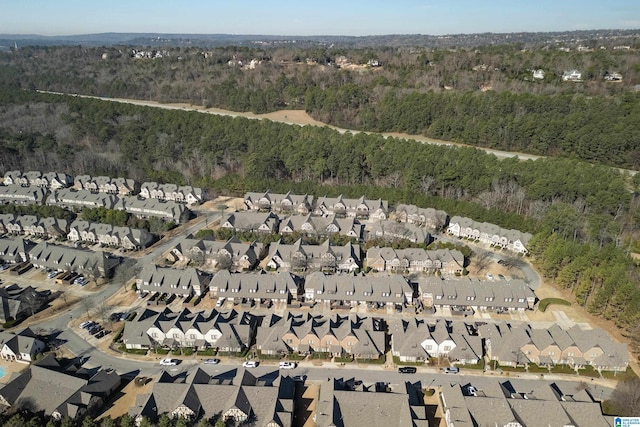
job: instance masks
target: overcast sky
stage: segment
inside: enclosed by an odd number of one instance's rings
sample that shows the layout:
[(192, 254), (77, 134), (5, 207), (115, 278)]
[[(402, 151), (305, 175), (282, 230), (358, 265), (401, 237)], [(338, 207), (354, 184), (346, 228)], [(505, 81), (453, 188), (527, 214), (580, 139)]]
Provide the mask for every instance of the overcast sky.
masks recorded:
[(455, 0), (443, 1), (421, 0), (327, 0), (314, 2), (282, 0), (110, 0), (106, 1), (82, 0), (0, 0), (0, 33), (10, 34), (70, 35), (109, 32), (137, 32), (214, 34), (317, 35), (448, 34), (490, 32), (513, 32), (562, 31), (588, 29), (640, 29), (640, 0)]

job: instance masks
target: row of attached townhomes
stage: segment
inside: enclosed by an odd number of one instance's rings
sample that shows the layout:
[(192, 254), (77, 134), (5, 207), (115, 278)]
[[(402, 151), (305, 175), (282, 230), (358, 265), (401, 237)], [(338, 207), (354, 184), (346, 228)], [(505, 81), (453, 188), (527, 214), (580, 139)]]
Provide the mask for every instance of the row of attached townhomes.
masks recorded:
[(30, 412), (37, 413), (41, 412), (58, 420), (68, 417), (79, 422), (87, 415), (95, 416), (121, 385), (121, 379), (114, 369), (85, 369), (77, 364), (57, 360), (53, 354), (49, 354), (12, 378), (8, 383), (0, 388), (0, 411), (6, 411), (10, 410), (19, 411), (25, 408), (24, 404), (28, 403)]
[(37, 268), (61, 271), (72, 271), (88, 277), (96, 278), (101, 277), (111, 277), (115, 269), (120, 263), (121, 259), (102, 251), (91, 251), (64, 246), (51, 244), (46, 242), (41, 242), (32, 247), (28, 254), (30, 263)]
[(221, 221), (221, 228), (235, 232), (253, 232), (269, 234), (279, 233), (284, 236), (298, 234), (296, 235), (318, 238), (327, 237), (335, 234), (359, 240), (383, 239), (388, 240), (407, 240), (414, 243), (427, 245), (433, 240), (431, 234), (424, 229), (410, 223), (400, 223), (393, 221), (381, 220), (370, 223), (368, 232), (364, 233), (365, 226), (353, 217), (341, 218), (334, 214), (326, 216), (300, 215), (293, 215), (282, 219), (272, 212), (252, 212), (238, 212), (226, 214)]
[(236, 271), (244, 271), (253, 269), (264, 255), (264, 245), (258, 242), (244, 243), (233, 237), (225, 242), (211, 240), (207, 238), (198, 239), (190, 235), (171, 249), (167, 256), (167, 260), (173, 262), (179, 261), (200, 263), (205, 267), (224, 269), (229, 268)]
[(409, 319), (395, 319), (390, 322), (388, 331), (391, 336), (391, 348), (393, 356), (398, 357), (401, 362), (426, 362), (432, 358), (447, 358), (453, 362), (468, 364), (476, 364), (483, 358), (484, 352), (482, 339), (473, 327), (461, 321), (451, 321), (440, 319), (429, 321), (425, 319), (413, 318)]
[(96, 223), (80, 220), (75, 220), (70, 225), (67, 220), (51, 217), (41, 218), (31, 215), (0, 214), (0, 233), (12, 235), (47, 239), (54, 238), (65, 238), (72, 242), (78, 242), (99, 243), (106, 246), (119, 247), (129, 250), (146, 248), (155, 240), (154, 236), (145, 230), (114, 226), (108, 224)]
[(388, 201), (379, 199), (375, 200), (366, 199), (363, 195), (360, 199), (345, 198), (341, 195), (335, 198), (323, 197), (319, 198), (315, 204), (313, 196), (307, 195), (294, 195), (289, 192), (285, 194), (279, 194), (268, 192), (262, 193), (251, 192), (244, 195), (244, 209), (255, 211), (272, 211), (305, 215), (312, 213), (317, 216), (330, 216), (349, 217), (362, 219), (381, 220), (387, 219), (388, 213)]
[(274, 303), (289, 303), (298, 299), (300, 283), (297, 277), (285, 272), (279, 272), (275, 274), (256, 273), (233, 274), (225, 270), (216, 273), (211, 281), (209, 296), (212, 298), (222, 298), (235, 303), (241, 302)]
[(579, 369), (589, 366), (601, 371), (626, 371), (629, 361), (627, 345), (614, 342), (602, 329), (582, 329), (578, 324), (566, 330), (555, 324), (545, 329), (537, 329), (528, 324), (491, 323), (471, 321), (436, 319), (402, 318), (391, 319), (386, 322), (382, 318), (360, 316), (354, 313), (344, 314), (318, 315), (285, 311), (283, 315), (270, 314), (263, 318), (253, 316), (248, 312), (210, 310), (194, 312), (185, 307), (177, 313), (167, 308), (161, 311), (145, 309), (137, 319), (126, 324), (122, 341), (128, 349), (178, 348), (215, 349), (226, 352), (241, 352), (254, 344), (262, 354), (275, 355), (325, 353), (338, 357), (350, 355), (356, 359), (377, 359), (387, 352), (386, 343), (390, 341), (392, 354), (403, 362), (426, 362), (432, 358), (444, 358), (455, 364), (476, 364), (485, 357), (501, 366), (524, 366), (530, 364), (541, 366), (566, 365)]
[(447, 427), (503, 426), (514, 427), (538, 426), (591, 427), (610, 427), (613, 423), (613, 417), (604, 416), (600, 405), (601, 396), (593, 396), (590, 388), (578, 387), (570, 382), (536, 382), (515, 378), (479, 383), (472, 378), (469, 382), (450, 382), (442, 387), (440, 394), (445, 423)]
[(29, 363), (35, 360), (36, 356), (45, 350), (45, 344), (29, 327), (17, 333), (4, 331), (0, 332), (0, 355), (3, 360), (14, 361)]
[(151, 349), (159, 347), (172, 348), (188, 347), (202, 349), (212, 348), (225, 352), (240, 352), (251, 346), (255, 336), (258, 319), (247, 312), (238, 312), (234, 310), (222, 312), (216, 310), (192, 312), (185, 307), (179, 312), (173, 312), (167, 308), (162, 311), (157, 311), (146, 309), (134, 320), (126, 323), (122, 338), (123, 342), (128, 349)]
[(420, 383), (403, 382), (389, 391), (385, 388), (380, 390), (376, 383), (370, 383), (364, 382), (356, 383), (353, 379), (349, 380), (329, 378), (321, 384), (316, 407), (315, 424), (319, 427), (354, 426), (401, 426), (426, 427), (430, 425), (428, 420), (427, 411)]
[(190, 204), (198, 204), (204, 202), (205, 194), (201, 188), (189, 186), (181, 186), (174, 184), (160, 184), (156, 182), (146, 182), (141, 185), (133, 179), (121, 178), (113, 178), (105, 176), (92, 177), (88, 175), (79, 175), (74, 178), (63, 173), (52, 172), (43, 174), (39, 171), (30, 171), (24, 173), (20, 171), (10, 171), (4, 174), (3, 185), (8, 186), (33, 187), (45, 188), (53, 191), (65, 188), (73, 187), (77, 190), (82, 190), (94, 193), (103, 193), (124, 196), (138, 195), (143, 198)]
[(139, 185), (134, 179), (118, 178), (114, 178), (103, 176), (92, 177), (88, 175), (75, 176), (74, 187), (78, 190), (86, 190), (95, 193), (105, 193), (123, 196), (133, 195), (139, 192)]
[(182, 270), (171, 268), (160, 267), (154, 264), (147, 264), (139, 274), (136, 280), (136, 284), (138, 292), (143, 293), (153, 293), (175, 295), (180, 297), (201, 296), (207, 293), (211, 279), (211, 275), (194, 268), (187, 268)]
[(521, 279), (506, 280), (502, 279), (490, 281), (464, 277), (455, 279), (426, 276), (417, 279), (418, 294), (422, 305), (427, 308), (444, 309), (461, 312), (490, 311), (524, 311), (528, 309), (533, 309), (537, 299), (532, 289)]
[(28, 252), (36, 245), (31, 240), (20, 238), (10, 239), (4, 238), (0, 238), (0, 258), (6, 263), (17, 264), (25, 262), (29, 260)]
[(43, 174), (39, 171), (30, 171), (24, 173), (20, 171), (10, 171), (4, 174), (3, 184), (7, 186), (14, 185), (25, 187), (40, 187), (54, 190), (67, 187), (73, 185), (73, 179), (71, 176), (61, 173), (52, 172)]
[(27, 237), (44, 238), (44, 239), (65, 237), (69, 228), (68, 221), (64, 219), (60, 219), (52, 217), (41, 218), (37, 216), (31, 215), (0, 214), (0, 233), (4, 234), (23, 235)]
[(258, 377), (244, 368), (240, 368), (225, 372), (211, 372), (207, 366), (197, 368), (186, 375), (163, 372), (153, 386), (149, 393), (137, 395), (135, 403), (128, 412), (139, 426), (145, 419), (156, 425), (163, 413), (174, 419), (182, 418), (193, 422), (201, 416), (205, 419), (215, 419), (217, 424), (232, 425), (251, 425), (269, 427), (289, 427), (293, 425), (295, 398), (295, 381), (290, 377), (281, 375), (276, 372), (263, 377)]
[(203, 203), (204, 199), (203, 189), (190, 186), (179, 186), (175, 184), (161, 184), (154, 182), (146, 182), (141, 185), (139, 196), (148, 199), (156, 199), (166, 201), (173, 201), (179, 203), (186, 203), (190, 205)]
[(557, 323), (545, 329), (535, 329), (529, 324), (515, 325), (503, 322), (479, 325), (478, 332), (485, 340), (486, 353), (489, 359), (503, 366), (521, 366), (531, 363), (541, 366), (564, 364), (577, 368), (592, 366), (599, 370), (625, 371), (629, 362), (629, 358), (626, 344), (613, 342), (608, 334), (601, 329), (582, 329), (578, 324), (568, 329), (561, 328)]
[(289, 192), (285, 194), (277, 194), (268, 192), (262, 193), (249, 192), (244, 195), (244, 209), (255, 211), (272, 211), (278, 213), (296, 213), (302, 215), (306, 215), (312, 211), (314, 204), (314, 198), (310, 195), (294, 195)]
[(74, 210), (80, 210), (85, 207), (92, 208), (102, 208), (118, 210), (123, 210), (140, 218), (157, 217), (177, 223), (179, 223), (189, 211), (183, 204), (172, 201), (162, 201), (155, 199), (143, 199), (133, 196), (119, 196), (107, 193), (95, 193), (85, 190), (61, 189), (51, 193), (47, 199), (47, 205), (58, 206)]
[(420, 208), (414, 205), (408, 205), (400, 204), (396, 207), (395, 214), (395, 220), (400, 222), (414, 224), (418, 226), (437, 231), (443, 230), (448, 223), (448, 214), (444, 211), (431, 208)]
[(286, 272), (268, 273), (231, 273), (227, 270), (220, 270), (213, 276), (191, 267), (183, 270), (174, 268), (159, 267), (151, 263), (143, 269), (137, 280), (138, 291), (186, 297), (195, 295), (199, 296), (208, 294), (212, 298), (224, 298), (235, 303), (248, 302), (263, 304), (301, 302), (326, 304), (333, 307), (355, 307), (362, 304), (393, 307), (414, 305), (431, 310), (449, 310), (454, 314), (470, 314), (489, 311), (523, 311), (533, 309), (537, 300), (536, 295), (522, 279), (483, 281), (466, 277), (452, 279), (433, 276), (420, 277), (410, 282), (400, 274), (366, 276), (358, 274), (348, 274), (327, 275), (321, 271), (312, 272), (303, 279)]
[(330, 236), (336, 234), (360, 240), (364, 229), (364, 225), (354, 218), (340, 218), (334, 215), (319, 217), (308, 214), (304, 216), (290, 216), (281, 220), (279, 224), (278, 231), (280, 235), (290, 235), (294, 233), (311, 237), (317, 237)]
[(366, 266), (377, 272), (384, 272), (405, 274), (416, 273), (440, 273), (453, 275), (457, 275), (461, 274), (464, 268), (464, 255), (458, 250), (441, 249), (435, 250), (427, 250), (419, 248), (397, 249), (386, 247), (374, 247), (367, 250), (366, 257)]
[(470, 239), (499, 248), (505, 249), (522, 254), (526, 254), (528, 242), (533, 236), (529, 233), (524, 233), (517, 230), (509, 229), (504, 229), (496, 225), (484, 222), (481, 223), (465, 217), (453, 216), (450, 221), (447, 230), (448, 233), (457, 237)]
[(0, 203), (23, 205), (43, 204), (46, 197), (46, 190), (39, 187), (23, 187), (19, 185), (13, 184), (11, 185), (4, 185), (0, 186)]
[(360, 251), (360, 246), (349, 242), (343, 246), (332, 245), (328, 239), (320, 245), (307, 245), (300, 239), (293, 244), (287, 245), (281, 241), (270, 244), (269, 250), (267, 268), (273, 270), (302, 272), (309, 270), (320, 270), (327, 273), (344, 272), (353, 272), (361, 268)]
[[(319, 245), (308, 245), (300, 239), (292, 244), (285, 244), (281, 240), (270, 245), (268, 255), (264, 251), (264, 245), (258, 242), (242, 243), (235, 236), (225, 242), (206, 239), (199, 239), (189, 236), (167, 252), (166, 259), (171, 262), (182, 261), (188, 263), (192, 261), (203, 268), (226, 269), (233, 271), (247, 271), (252, 269), (266, 256), (266, 266), (268, 270), (303, 272), (318, 270), (328, 273), (350, 273), (359, 271), (362, 267), (361, 252), (360, 246), (349, 242), (342, 246), (333, 245), (328, 239)], [(428, 250), (418, 248), (408, 249), (398, 249), (373, 247), (367, 251), (366, 265), (377, 272), (405, 274), (415, 273), (460, 275), (464, 267), (464, 257), (459, 251), (446, 249)]]
[(273, 355), (285, 355), (291, 353), (306, 354), (315, 353), (328, 353), (332, 356), (340, 357), (347, 354), (352, 356), (356, 359), (378, 359), (385, 354), (386, 336), (384, 320), (370, 317), (361, 317), (355, 314), (344, 316), (337, 314), (326, 316), (306, 314), (293, 314), (286, 311), (283, 316), (272, 314), (263, 319), (262, 324), (257, 330), (256, 347), (262, 354)]
[(120, 247), (129, 250), (137, 250), (147, 248), (155, 241), (155, 237), (145, 229), (136, 229), (128, 227), (113, 226), (109, 224), (97, 223), (77, 219), (70, 224), (66, 239), (72, 242), (86, 242), (94, 244), (98, 243), (102, 245), (114, 247)]
[[(429, 244), (433, 239), (428, 231), (446, 231), (454, 236), (467, 238), (521, 254), (527, 254), (527, 245), (532, 236), (528, 233), (505, 229), (491, 223), (478, 223), (468, 218), (453, 216), (450, 220), (447, 212), (430, 208), (422, 208), (412, 205), (399, 204), (393, 213), (389, 211), (388, 202), (384, 200), (354, 199), (320, 197), (315, 203), (312, 195), (279, 194), (268, 192), (262, 193), (246, 193), (244, 200), (244, 209), (254, 212), (263, 212), (263, 216), (250, 216), (240, 220), (233, 218), (224, 226), (239, 231), (247, 231), (278, 232), (282, 234), (298, 232), (304, 235), (322, 236), (337, 233), (361, 239), (364, 226), (359, 233), (352, 227), (337, 221), (346, 218), (368, 219), (371, 223), (367, 230), (367, 238), (405, 239), (415, 243)], [(299, 214), (281, 220), (270, 212)], [(328, 217), (330, 222), (322, 222), (316, 217)], [(230, 214), (237, 217), (240, 213)]]

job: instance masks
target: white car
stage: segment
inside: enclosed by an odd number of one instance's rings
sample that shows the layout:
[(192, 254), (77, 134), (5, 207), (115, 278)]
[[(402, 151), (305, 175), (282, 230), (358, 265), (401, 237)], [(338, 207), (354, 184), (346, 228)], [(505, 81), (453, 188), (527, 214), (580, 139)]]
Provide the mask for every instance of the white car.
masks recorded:
[(160, 361), (160, 365), (163, 366), (176, 366), (178, 363), (178, 359), (166, 358)]
[(295, 369), (296, 367), (296, 363), (294, 362), (280, 362), (279, 365), (279, 369)]
[(259, 364), (259, 362), (257, 361), (246, 361), (241, 365), (245, 368), (253, 368), (258, 366)]

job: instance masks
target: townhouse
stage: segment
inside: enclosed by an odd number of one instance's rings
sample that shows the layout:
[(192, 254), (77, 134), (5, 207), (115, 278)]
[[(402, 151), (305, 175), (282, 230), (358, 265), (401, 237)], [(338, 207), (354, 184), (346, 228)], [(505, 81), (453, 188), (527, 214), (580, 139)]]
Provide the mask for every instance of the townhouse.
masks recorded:
[(424, 227), (431, 230), (438, 231), (442, 230), (448, 222), (448, 214), (444, 211), (431, 208), (422, 208), (412, 205), (399, 204), (395, 210), (395, 221), (410, 223), (420, 227)]
[(414, 302), (414, 288), (405, 278), (399, 275), (384, 276), (340, 275), (326, 275), (321, 272), (315, 272), (307, 275), (304, 286), (304, 295), (305, 301), (312, 302), (316, 301), (322, 303), (338, 306), (349, 306), (354, 307), (360, 304), (374, 304), (380, 306), (403, 306)]
[(247, 312), (238, 312), (234, 310), (223, 312), (215, 310), (193, 312), (186, 308), (178, 312), (173, 312), (167, 308), (161, 311), (146, 309), (134, 320), (126, 323), (122, 337), (123, 342), (128, 349), (151, 349), (159, 347), (168, 348), (185, 348), (204, 349), (211, 348), (226, 352), (240, 352), (251, 346), (255, 335), (258, 319)]
[(93, 244), (97, 243), (106, 246), (122, 248), (128, 250), (136, 250), (143, 249), (149, 246), (154, 242), (155, 238), (152, 234), (143, 229), (136, 229), (128, 227), (124, 227), (114, 226), (109, 224), (97, 223), (77, 219), (72, 222), (66, 235), (67, 240), (74, 242), (87, 242)]
[(29, 363), (35, 360), (36, 356), (44, 351), (46, 347), (44, 342), (29, 328), (26, 328), (17, 333), (13, 332), (0, 332), (0, 356), (5, 360), (12, 361), (16, 361), (24, 363)]
[(29, 261), (37, 268), (61, 271), (71, 271), (89, 277), (97, 278), (100, 277), (111, 277), (115, 269), (120, 263), (120, 258), (112, 256), (102, 251), (90, 251), (52, 244), (45, 242), (41, 242), (34, 246), (29, 252)]
[(0, 186), (0, 202), (22, 205), (38, 204), (39, 205), (43, 204), (46, 198), (46, 190), (39, 187), (24, 187), (14, 184), (6, 185)]
[(143, 219), (152, 217), (156, 217), (166, 221), (171, 221), (178, 224), (188, 219), (191, 213), (183, 204), (172, 201), (162, 201), (155, 199), (143, 199), (133, 196), (124, 196), (120, 199), (122, 204), (115, 209), (122, 209), (129, 213), (134, 215), (139, 218)]
[(568, 365), (576, 369), (592, 366), (599, 371), (625, 371), (629, 362), (627, 345), (613, 342), (610, 336), (600, 329), (582, 329), (578, 324), (566, 330), (556, 324), (544, 329), (534, 328), (530, 325), (515, 325), (502, 322), (493, 324), (479, 325), (479, 333), (485, 340), (486, 353), (490, 360), (494, 361), (504, 366), (521, 366), (531, 363), (541, 366), (551, 366), (559, 364)]
[(433, 239), (430, 233), (412, 223), (400, 223), (393, 221), (382, 220), (373, 223), (369, 226), (366, 240), (381, 239), (393, 241), (398, 240), (406, 240), (413, 243), (426, 245), (430, 244)]
[(0, 258), (5, 262), (13, 264), (25, 262), (29, 260), (28, 252), (37, 244), (29, 240), (18, 237), (14, 239), (0, 238)]
[(203, 272), (194, 268), (187, 268), (183, 270), (160, 267), (155, 264), (147, 264), (139, 274), (136, 280), (136, 285), (138, 293), (154, 293), (179, 296), (180, 297), (201, 296), (207, 293), (211, 279), (211, 275)]
[(209, 296), (212, 298), (223, 298), (235, 303), (250, 302), (265, 304), (278, 303), (288, 303), (298, 299), (300, 285), (298, 278), (289, 273), (284, 272), (270, 273), (231, 273), (225, 269), (216, 274), (211, 281), (209, 288)]
[(469, 278), (444, 279), (437, 277), (422, 277), (417, 280), (418, 294), (424, 307), (440, 309), (445, 308), (463, 312), (472, 311), (524, 311), (528, 309), (533, 309), (534, 305), (537, 300), (535, 294), (524, 281), (520, 279), (485, 281)]
[(245, 271), (253, 269), (257, 264), (263, 255), (264, 245), (258, 242), (245, 243), (241, 242), (234, 236), (225, 242), (206, 239), (197, 239), (190, 235), (175, 246), (171, 250), (167, 255), (167, 259), (172, 262), (181, 261), (202, 263), (204, 267), (209, 267), (217, 269), (231, 269), (235, 271)]
[(468, 383), (452, 382), (443, 386), (439, 392), (446, 426), (499, 426), (520, 427), (537, 425), (580, 426), (606, 427), (610, 425), (603, 413), (599, 402), (586, 390), (556, 382), (552, 383), (524, 381), (517, 379), (510, 379), (491, 382), (476, 383), (472, 380)]
[(15, 235), (23, 235), (27, 237), (32, 237), (48, 239), (53, 238), (65, 237), (68, 229), (68, 220), (51, 217), (42, 218), (32, 215), (19, 215), (15, 216), (11, 214), (4, 214), (0, 216), (0, 228), (7, 233)]
[(305, 314), (293, 314), (286, 311), (282, 317), (272, 314), (266, 317), (257, 332), (256, 339), (256, 347), (262, 354), (273, 355), (285, 355), (289, 353), (309, 354), (316, 352), (329, 354), (336, 357), (341, 357), (348, 354), (357, 359), (377, 359), (385, 353), (386, 334), (384, 320), (370, 317), (361, 317), (355, 314), (344, 316), (337, 314), (328, 316)]
[(120, 385), (122, 378), (113, 370), (106, 370), (100, 369), (89, 371), (82, 369), (76, 364), (64, 364), (50, 354), (11, 379), (8, 383), (0, 388), (0, 408), (5, 411), (11, 409), (20, 410), (24, 407), (25, 402), (29, 402), (29, 409), (35, 413), (41, 412), (58, 420), (68, 416), (73, 420), (80, 420), (86, 415), (94, 416)]
[(481, 360), (484, 354), (482, 339), (478, 334), (474, 326), (463, 322), (440, 319), (430, 322), (424, 319), (412, 318), (410, 319), (395, 319), (389, 323), (389, 333), (391, 337), (391, 348), (393, 356), (397, 356), (401, 362), (426, 362), (431, 358), (448, 358), (452, 363), (475, 364)]
[(80, 210), (85, 207), (92, 208), (123, 209), (120, 200), (116, 195), (104, 193), (96, 193), (86, 190), (76, 190), (68, 188), (64, 188), (52, 192), (47, 199), (47, 205), (58, 206), (75, 210)]
[(375, 271), (404, 274), (419, 273), (433, 274), (437, 273), (455, 275), (461, 275), (464, 268), (464, 257), (460, 251), (447, 249), (427, 250), (419, 248), (395, 249), (388, 247), (373, 247), (367, 250), (365, 261), (366, 266)]
[(189, 186), (179, 186), (175, 184), (160, 184), (156, 182), (144, 182), (140, 188), (139, 196), (146, 199), (156, 199), (166, 201), (171, 201), (179, 203), (185, 203), (189, 205), (198, 204), (202, 203), (204, 200), (204, 191), (200, 188)]
[(358, 199), (345, 198), (341, 195), (335, 198), (323, 197), (319, 198), (314, 209), (314, 214), (318, 216), (327, 216), (334, 215), (373, 220), (386, 220), (388, 217), (388, 201), (379, 199), (377, 200), (366, 199), (364, 195)]
[(284, 244), (280, 241), (271, 244), (269, 250), (267, 268), (274, 270), (289, 270), (298, 272), (302, 272), (310, 270), (320, 270), (326, 273), (345, 272), (353, 272), (361, 268), (360, 253), (360, 246), (349, 242), (342, 246), (332, 245), (329, 239), (319, 245), (310, 245), (304, 244), (301, 239), (291, 245)]
[(335, 215), (331, 215), (324, 217), (319, 217), (309, 214), (305, 216), (290, 216), (280, 221), (279, 232), (282, 235), (289, 235), (296, 233), (312, 237), (326, 237), (337, 234), (359, 240), (362, 236), (364, 227), (358, 220), (352, 217), (345, 218), (341, 218)]
[(279, 213), (296, 213), (302, 215), (306, 215), (312, 211), (314, 199), (312, 195), (296, 195), (289, 192), (282, 194), (272, 193), (268, 191), (264, 193), (249, 192), (245, 194), (243, 205), (245, 210), (262, 211), (273, 211)]
[(4, 185), (17, 185), (25, 187), (35, 187), (48, 188), (52, 190), (67, 187), (73, 185), (73, 178), (63, 173), (50, 172), (44, 174), (39, 171), (31, 171), (24, 173), (18, 170), (5, 173), (3, 181)]
[(133, 195), (139, 191), (139, 185), (135, 180), (118, 177), (119, 178), (114, 178), (103, 176), (92, 177), (88, 175), (75, 176), (75, 182), (74, 186), (79, 190), (86, 190), (95, 193), (105, 193), (123, 196)]
[(149, 393), (137, 395), (134, 406), (129, 409), (129, 414), (139, 425), (144, 418), (156, 424), (161, 414), (166, 414), (171, 418), (183, 418), (194, 422), (201, 416), (205, 419), (217, 418), (226, 425), (244, 425), (249, 419), (252, 425), (270, 427), (289, 427), (293, 425), (295, 397), (295, 381), (288, 376), (276, 375), (270, 380), (255, 376), (244, 368), (240, 368), (214, 375), (205, 368), (197, 368), (186, 375), (164, 372), (153, 385)]
[(221, 229), (231, 230), (235, 232), (248, 232), (271, 233), (276, 233), (278, 229), (279, 220), (277, 216), (270, 212), (266, 213), (250, 212), (237, 212), (233, 213), (227, 214), (221, 219), (220, 225)]
[(457, 216), (453, 216), (450, 220), (447, 230), (448, 233), (457, 237), (471, 239), (490, 246), (508, 250), (520, 254), (524, 254), (528, 253), (527, 246), (532, 236), (530, 233), (524, 233), (517, 230), (509, 229), (504, 229), (496, 225), (485, 222), (481, 223), (468, 218)]
[(404, 382), (390, 392), (378, 389), (377, 384), (364, 384), (354, 387), (353, 382), (329, 378), (321, 384), (316, 409), (315, 422), (318, 427), (353, 426), (399, 426), (428, 427), (429, 423), (423, 394), (421, 389), (410, 382)]

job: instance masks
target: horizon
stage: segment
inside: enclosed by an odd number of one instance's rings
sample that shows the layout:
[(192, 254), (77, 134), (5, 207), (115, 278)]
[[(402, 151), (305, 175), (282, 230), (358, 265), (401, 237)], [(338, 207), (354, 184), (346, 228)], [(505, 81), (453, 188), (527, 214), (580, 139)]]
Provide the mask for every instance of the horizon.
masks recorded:
[(392, 4), (379, 0), (343, 2), (328, 0), (320, 6), (282, 0), (266, 3), (254, 0), (218, 4), (201, 0), (192, 0), (185, 4), (176, 5), (169, 0), (139, 0), (133, 4), (119, 0), (98, 6), (78, 0), (61, 0), (57, 2), (34, 0), (28, 2), (16, 2), (0, 5), (0, 27), (5, 35), (59, 37), (112, 33), (210, 35), (214, 34), (235, 35), (255, 35), (281, 37), (307, 37), (332, 36), (355, 37), (394, 35), (428, 35), (435, 36), (491, 33), (495, 34), (613, 30), (632, 30), (640, 28), (640, 2), (633, 0), (612, 0), (606, 2), (568, 0), (562, 3), (549, 0), (540, 0), (534, 4), (497, 0), (485, 4), (472, 0), (459, 0), (453, 5), (438, 1), (401, 0)]

